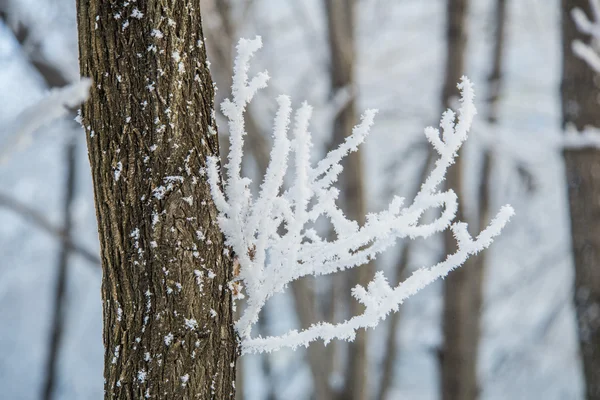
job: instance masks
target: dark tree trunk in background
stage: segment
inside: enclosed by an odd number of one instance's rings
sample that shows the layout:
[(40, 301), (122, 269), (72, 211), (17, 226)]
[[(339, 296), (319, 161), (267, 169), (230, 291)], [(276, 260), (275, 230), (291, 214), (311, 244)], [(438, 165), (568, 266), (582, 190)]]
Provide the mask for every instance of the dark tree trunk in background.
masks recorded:
[[(600, 399), (600, 201), (600, 150), (590, 148), (578, 150), (568, 150), (564, 151), (570, 208), (572, 239), (575, 273), (574, 300), (578, 324), (580, 348), (586, 384), (587, 399)], [(598, 88), (599, 78), (584, 61), (575, 56), (571, 49), (571, 42), (577, 38), (589, 43), (589, 38), (581, 37), (570, 15), (572, 8), (579, 7), (591, 15), (587, 0), (562, 0), (562, 35), (563, 57), (561, 90), (562, 102), (563, 126), (571, 125), (581, 132), (586, 126), (600, 127), (600, 106), (598, 102), (600, 92)]]
[(237, 354), (237, 339), (232, 326), (231, 294), (227, 284), (232, 275), (232, 266), (216, 221), (217, 214), (203, 170), (207, 156), (218, 156), (219, 150), (213, 115), (213, 84), (207, 65), (201, 24), (199, 0), (116, 2), (97, 0), (77, 0), (81, 73), (94, 79), (89, 101), (82, 108), (94, 186), (103, 272), (102, 289), (104, 324), (105, 364), (105, 399), (139, 399), (145, 396), (162, 399), (226, 399), (234, 397), (235, 365)]
[(503, 76), (502, 69), (506, 39), (506, 25), (508, 0), (495, 0), (495, 6), (493, 11), (494, 19), (494, 42), (492, 58), (492, 67), (488, 79), (488, 114), (487, 119), (490, 124), (497, 123), (498, 119), (498, 106), (502, 85)]
[(453, 106), (451, 100), (459, 98), (459, 92), (457, 86), (464, 72), (466, 46), (467, 46), (467, 25), (468, 0), (447, 0), (446, 19), (446, 59), (444, 69), (444, 78), (442, 94), (442, 106), (444, 111)]
[[(444, 328), (448, 343), (459, 351), (448, 350), (447, 354), (452, 354), (453, 362), (458, 362), (459, 367), (453, 376), (453, 366), (451, 362), (444, 359), (445, 375), (445, 399), (475, 399), (479, 397), (477, 370), (478, 349), (480, 341), (480, 326), (483, 298), (483, 285), (487, 259), (486, 251), (469, 258), (466, 266), (455, 271), (463, 274), (458, 283), (459, 287), (446, 287), (446, 310), (444, 320)], [(494, 41), (490, 73), (488, 77), (488, 110), (487, 120), (491, 126), (498, 121), (498, 103), (502, 80), (502, 67), (505, 42), (505, 27), (507, 7), (507, 0), (496, 0), (494, 10)], [(472, 222), (478, 232), (483, 231), (489, 222), (490, 204), (490, 184), (493, 161), (492, 153), (485, 148), (478, 185), (478, 207), (477, 220)], [(450, 285), (453, 278), (448, 277), (446, 285)], [(447, 247), (452, 239), (448, 237)]]
[(77, 149), (75, 137), (71, 137), (65, 147), (66, 173), (65, 184), (63, 216), (63, 230), (66, 240), (61, 243), (58, 265), (58, 270), (54, 295), (54, 306), (52, 319), (50, 344), (46, 364), (46, 374), (42, 398), (45, 400), (49, 400), (53, 399), (55, 390), (59, 376), (58, 372), (60, 351), (63, 338), (67, 307), (66, 301), (69, 260), (71, 250), (68, 243), (72, 235), (72, 206), (75, 195), (76, 177), (76, 151)]
[[(395, 367), (395, 363), (399, 356), (399, 349), (397, 337), (400, 327), (401, 309), (392, 313), (389, 317), (386, 340), (384, 349), (385, 353), (382, 364), (382, 370), (378, 385), (375, 400), (386, 400), (390, 391), (394, 387)], [(395, 266), (396, 278), (396, 285), (407, 277), (405, 277), (413, 248), (405, 240), (400, 247), (400, 256)]]
[[(66, 175), (65, 180), (63, 210), (63, 222), (61, 227), (56, 229), (39, 213), (5, 196), (0, 196), (0, 204), (13, 209), (17, 213), (27, 217), (37, 225), (42, 227), (47, 231), (62, 239), (58, 259), (58, 270), (54, 289), (53, 312), (50, 324), (50, 337), (46, 362), (46, 367), (41, 399), (50, 400), (54, 398), (55, 389), (60, 378), (59, 373), (59, 363), (63, 338), (65, 321), (67, 317), (67, 283), (70, 254), (73, 250), (94, 263), (97, 256), (74, 244), (71, 232), (72, 224), (72, 206), (76, 190), (76, 139), (72, 136), (64, 146)], [(12, 1), (0, 0), (0, 19), (6, 26), (11, 28), (15, 38), (19, 43), (24, 54), (45, 83), (47, 88), (51, 89), (65, 86), (70, 83), (63, 72), (50, 60), (43, 56), (41, 38), (33, 34), (30, 26), (9, 13), (14, 6)], [(73, 135), (79, 133), (79, 127), (72, 121), (72, 126), (66, 134)]]
[[(479, 327), (482, 298), (482, 271), (471, 258), (464, 265), (447, 276), (443, 281), (444, 293), (444, 306), (442, 326), (444, 338), (444, 343), (440, 352), (441, 398), (445, 400), (475, 400), (478, 396), (477, 367), (477, 353), (479, 341)], [(443, 108), (446, 109), (454, 105), (451, 99), (458, 98), (459, 94), (456, 86), (464, 72), (464, 64), (467, 34), (467, 0), (447, 0), (447, 38), (445, 76), (442, 97)], [(464, 178), (462, 172), (462, 158), (459, 157), (449, 171), (447, 177), (447, 185), (461, 197), (464, 193)], [(451, 232), (446, 230), (444, 237), (446, 254), (453, 253), (456, 249), (456, 241)], [(464, 211), (460, 202), (456, 220), (466, 221)]]
[[(334, 97), (340, 90), (350, 90), (350, 99), (340, 110), (334, 121), (332, 147), (334, 148), (349, 136), (357, 122), (355, 90), (355, 70), (356, 56), (354, 27), (356, 2), (352, 0), (324, 0), (326, 12), (329, 44), (331, 93)], [(341, 207), (349, 219), (357, 221), (361, 226), (365, 223), (366, 209), (366, 200), (363, 173), (362, 150), (349, 154), (343, 164), (344, 170), (341, 175), (340, 182), (342, 196)], [(362, 400), (368, 398), (368, 378), (367, 331), (362, 329), (357, 332), (355, 340), (349, 344), (346, 384), (342, 395), (344, 399)], [(350, 288), (358, 284), (366, 286), (374, 274), (374, 263), (351, 270), (344, 300), (349, 306), (350, 315), (356, 315), (364, 311), (362, 307), (350, 294)]]

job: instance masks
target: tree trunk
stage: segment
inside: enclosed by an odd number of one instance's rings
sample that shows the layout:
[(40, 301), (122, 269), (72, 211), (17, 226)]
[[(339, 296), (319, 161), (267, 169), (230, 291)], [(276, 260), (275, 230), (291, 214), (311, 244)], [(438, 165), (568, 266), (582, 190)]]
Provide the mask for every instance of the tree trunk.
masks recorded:
[[(443, 360), (446, 371), (444, 377), (447, 378), (444, 395), (448, 399), (476, 399), (479, 394), (477, 374), (477, 361), (480, 338), (480, 322), (483, 299), (483, 281), (487, 258), (483, 251), (469, 259), (466, 267), (452, 272), (462, 272), (463, 276), (456, 283), (449, 277), (446, 288), (446, 301), (447, 307), (444, 316), (445, 333), (450, 347), (455, 347), (458, 351), (449, 350), (445, 353), (455, 358), (451, 361)], [(487, 121), (492, 125), (498, 121), (498, 105), (502, 76), (502, 64), (504, 49), (504, 37), (507, 0), (496, 0), (494, 13), (495, 33), (491, 70), (488, 80), (488, 112)], [(478, 212), (476, 224), (479, 233), (489, 224), (490, 202), (490, 183), (493, 160), (492, 153), (488, 149), (484, 150), (481, 172), (478, 184)], [(461, 368), (454, 369), (453, 365), (456, 361)], [(447, 238), (447, 246), (450, 246), (451, 238)], [(450, 289), (449, 285), (456, 285)]]
[[(66, 241), (62, 241), (60, 249), (58, 267), (54, 297), (54, 306), (51, 327), (51, 335), (46, 365), (46, 374), (42, 396), (43, 400), (53, 400), (56, 386), (59, 377), (58, 371), (61, 347), (63, 340), (67, 306), (67, 288), (69, 261), (71, 250)], [(63, 231), (66, 238), (70, 241), (73, 222), (72, 209), (76, 188), (76, 157), (77, 145), (75, 137), (70, 138), (65, 146), (66, 171), (63, 216)], [(70, 136), (76, 133), (74, 126), (73, 131), (69, 132)]]
[[(329, 383), (329, 377), (333, 364), (333, 360), (332, 343), (326, 346), (319, 342), (313, 342), (306, 350), (306, 356), (308, 365), (310, 369), (313, 382), (313, 400), (331, 400), (333, 396)], [(292, 282), (291, 286), (294, 299), (297, 316), (302, 326), (307, 327), (322, 320), (317, 315), (316, 295), (312, 287), (306, 279), (303, 279)]]
[(498, 119), (498, 103), (503, 79), (502, 68), (504, 55), (507, 8), (508, 0), (495, 0), (494, 19), (495, 27), (493, 52), (492, 57), (492, 67), (488, 79), (488, 107), (489, 107), (487, 120), (491, 124), (497, 123)]
[[(456, 270), (444, 279), (444, 306), (442, 326), (444, 338), (444, 343), (440, 353), (441, 398), (445, 400), (475, 400), (478, 396), (477, 373), (476, 369), (479, 338), (479, 324), (482, 299), (482, 269), (474, 265), (474, 261), (470, 258), (463, 267)], [(442, 102), (444, 109), (451, 107), (453, 98), (458, 98), (458, 90), (456, 86), (464, 72), (464, 63), (467, 33), (466, 32), (468, 0), (447, 0), (447, 54), (445, 70), (445, 77), (442, 95)], [(459, 156), (454, 164), (450, 169), (447, 176), (447, 185), (460, 196), (464, 191), (464, 181), (461, 170), (463, 165)], [(445, 249), (446, 253), (453, 253), (456, 249), (456, 241), (451, 232), (447, 230), (444, 235)], [(465, 221), (465, 215), (461, 203), (455, 219)]]
[[(355, 91), (354, 73), (356, 56), (354, 34), (355, 8), (355, 0), (324, 0), (326, 11), (329, 41), (331, 91), (333, 96), (340, 90), (345, 90)], [(365, 224), (366, 204), (361, 150), (348, 155), (343, 164), (344, 169), (340, 179), (343, 196), (341, 207), (349, 219), (355, 220), (361, 225)], [(364, 400), (368, 398), (367, 331), (359, 330), (354, 341), (349, 344), (348, 362), (345, 387), (343, 395), (344, 399)], [(356, 102), (354, 94), (339, 112), (334, 121), (333, 134), (333, 148), (351, 134), (353, 128), (357, 122)], [(356, 315), (363, 311), (362, 306), (349, 295), (350, 288), (358, 284), (365, 285), (369, 283), (374, 273), (374, 267), (373, 262), (352, 271), (349, 275), (348, 296), (343, 300), (348, 302), (351, 314)]]
[(206, 157), (219, 155), (213, 107), (213, 86), (207, 63), (201, 24), (199, 0), (126, 2), (119, 3), (97, 0), (77, 0), (78, 14), (80, 65), (82, 75), (94, 79), (89, 100), (82, 109), (93, 179), (103, 270), (102, 286), (105, 354), (105, 399), (138, 399), (147, 396), (164, 399), (226, 399), (235, 397), (235, 364), (238, 353), (237, 338), (232, 325), (231, 295), (227, 285), (232, 276), (232, 264), (216, 221), (217, 214), (204, 173)]
[[(384, 349), (385, 353), (382, 365), (382, 370), (381, 375), (377, 389), (376, 400), (385, 400), (393, 387), (394, 381), (395, 363), (399, 356), (398, 342), (397, 338), (399, 330), (399, 322), (401, 318), (401, 309), (392, 313), (389, 317), (386, 342)], [(413, 247), (405, 240), (400, 247), (401, 253), (396, 265), (396, 269), (395, 286), (404, 280), (412, 252)]]
[[(586, 384), (587, 400), (600, 399), (600, 223), (600, 204), (598, 200), (600, 196), (600, 150), (591, 148), (578, 150), (568, 150), (564, 151), (566, 169), (571, 221), (572, 243), (575, 271), (574, 301), (578, 323), (580, 348)], [(570, 14), (573, 7), (579, 7), (591, 15), (587, 0), (562, 0), (562, 34), (563, 56), (561, 93), (562, 99), (563, 127), (571, 125), (581, 132), (587, 126), (600, 127), (600, 115), (598, 77), (586, 63), (574, 55), (571, 49), (571, 43), (575, 38), (585, 41), (590, 41), (578, 33)]]

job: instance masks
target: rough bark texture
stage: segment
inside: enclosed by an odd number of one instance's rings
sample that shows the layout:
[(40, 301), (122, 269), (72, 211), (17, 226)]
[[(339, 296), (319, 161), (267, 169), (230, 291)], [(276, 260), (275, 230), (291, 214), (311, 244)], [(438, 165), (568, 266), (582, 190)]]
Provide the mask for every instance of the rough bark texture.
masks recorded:
[[(580, 347), (586, 384), (587, 399), (600, 399), (600, 223), (600, 151), (596, 149), (565, 150), (565, 158), (571, 220), (572, 242), (575, 270), (574, 300), (578, 324)], [(570, 11), (575, 7), (582, 8), (590, 16), (588, 0), (562, 0), (563, 69), (561, 86), (563, 126), (572, 125), (581, 131), (587, 126), (600, 127), (600, 107), (598, 100), (600, 93), (598, 86), (599, 78), (586, 63), (575, 56), (571, 50), (571, 42), (577, 38), (589, 43), (589, 38), (582, 37), (578, 32), (570, 16)]]
[(207, 156), (218, 156), (219, 151), (213, 112), (213, 84), (207, 65), (201, 24), (199, 0), (153, 0), (133, 2), (93, 0), (77, 0), (81, 73), (94, 79), (90, 99), (82, 108), (94, 185), (103, 272), (102, 286), (105, 354), (105, 399), (138, 399), (146, 397), (164, 399), (226, 399), (234, 397), (235, 363), (238, 352), (237, 339), (232, 326), (231, 294), (228, 288), (232, 266), (216, 221), (217, 214), (203, 170)]
[[(445, 400), (475, 400), (478, 396), (477, 373), (476, 369), (479, 334), (480, 311), (482, 300), (482, 269), (477, 267), (472, 259), (466, 262), (464, 266), (454, 271), (444, 279), (444, 296), (443, 327), (444, 343), (440, 352), (441, 398)], [(468, 0), (447, 0), (447, 50), (442, 102), (444, 109), (452, 107), (452, 99), (459, 97), (456, 86), (464, 72), (464, 61), (467, 35), (466, 28), (466, 20)], [(464, 181), (461, 170), (463, 165), (460, 156), (447, 174), (447, 185), (460, 196), (464, 191)], [(444, 238), (446, 254), (456, 251), (456, 241), (451, 232), (447, 231)], [(456, 219), (465, 222), (465, 213), (460, 202)]]
[[(333, 134), (333, 147), (340, 143), (351, 134), (353, 128), (357, 122), (356, 101), (353, 93), (355, 89), (354, 73), (356, 56), (354, 34), (355, 9), (356, 5), (354, 0), (324, 0), (326, 11), (329, 43), (331, 91), (334, 96), (341, 89), (351, 90), (351, 98), (340, 110), (334, 121)], [(340, 182), (343, 195), (341, 207), (349, 218), (356, 221), (361, 225), (365, 224), (366, 204), (361, 150), (348, 155), (343, 164), (344, 170), (341, 175)], [(367, 334), (366, 330), (359, 330), (354, 341), (349, 344), (348, 362), (345, 387), (342, 398), (360, 400), (368, 398)], [(351, 288), (357, 284), (366, 285), (372, 278), (374, 265), (372, 263), (353, 270), (348, 275), (350, 277), (345, 300), (350, 306), (350, 315), (357, 315), (363, 311), (362, 306), (355, 301), (349, 294)]]

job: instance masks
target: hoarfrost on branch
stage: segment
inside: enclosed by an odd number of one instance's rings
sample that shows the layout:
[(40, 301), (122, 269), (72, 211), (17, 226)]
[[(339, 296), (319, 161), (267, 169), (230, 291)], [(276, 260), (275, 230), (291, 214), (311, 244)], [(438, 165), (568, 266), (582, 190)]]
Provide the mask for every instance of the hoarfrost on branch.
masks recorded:
[[(412, 295), (465, 262), (467, 258), (489, 246), (514, 213), (510, 206), (503, 206), (490, 224), (475, 239), (469, 235), (466, 223), (453, 222), (458, 206), (456, 194), (451, 190), (442, 190), (440, 186), (466, 137), (476, 113), (473, 86), (464, 76), (458, 86), (461, 91), (461, 105), (457, 115), (450, 109), (443, 114), (440, 125), (441, 129), (427, 128), (424, 134), (440, 157), (411, 204), (395, 196), (386, 210), (368, 216), (363, 227), (347, 218), (335, 203), (340, 192), (333, 186), (342, 170), (341, 161), (348, 153), (355, 152), (368, 135), (376, 114), (376, 110), (367, 110), (346, 140), (315, 165), (310, 162), (311, 140), (309, 125), (312, 108), (305, 102), (295, 111), (292, 124), (292, 108), (289, 96), (279, 96), (273, 131), (273, 144), (269, 165), (257, 198), (253, 198), (249, 187), (251, 180), (241, 176), (242, 150), (245, 133), (244, 114), (248, 104), (259, 89), (266, 87), (269, 76), (265, 71), (250, 79), (248, 75), (250, 59), (262, 44), (259, 36), (255, 40), (239, 40), (233, 74), (232, 99), (223, 101), (222, 110), (228, 120), (231, 146), (222, 187), (218, 159), (214, 157), (208, 159), (208, 175), (213, 198), (219, 211), (218, 223), (226, 239), (226, 244), (232, 247), (240, 265), (235, 284), (245, 286), (246, 308), (235, 325), (242, 340), (242, 353), (268, 352), (285, 347), (307, 346), (311, 341), (322, 340), (327, 344), (333, 339), (353, 340), (357, 329), (373, 327)], [(401, 238), (424, 238), (451, 228), (457, 242), (457, 251), (435, 265), (421, 268), (396, 287), (391, 287), (382, 273), (378, 272), (366, 288), (358, 285), (352, 289), (352, 296), (365, 306), (365, 312), (339, 324), (318, 323), (300, 331), (292, 330), (278, 337), (251, 337), (251, 330), (267, 300), (277, 292), (282, 292), (289, 283), (308, 275), (323, 275), (360, 266), (370, 261)], [(327, 218), (337, 234), (333, 241), (318, 235), (314, 223), (320, 218)], [(421, 218), (425, 212), (434, 209), (441, 209), (440, 215), (432, 223), (422, 223)], [(284, 178), (291, 166), (292, 186), (284, 189)]]
[[(34, 104), (26, 108), (17, 115), (4, 129), (0, 129), (0, 137), (6, 136), (10, 137), (10, 142), (4, 144), (0, 150), (0, 162), (4, 160), (10, 152), (20, 145), (22, 142), (26, 142), (31, 134), (41, 127), (67, 115), (73, 109), (77, 107), (82, 103), (87, 100), (91, 83), (91, 79), (84, 78), (79, 81), (68, 85), (64, 87), (50, 90), (45, 96)], [(78, 122), (82, 122), (78, 116)]]

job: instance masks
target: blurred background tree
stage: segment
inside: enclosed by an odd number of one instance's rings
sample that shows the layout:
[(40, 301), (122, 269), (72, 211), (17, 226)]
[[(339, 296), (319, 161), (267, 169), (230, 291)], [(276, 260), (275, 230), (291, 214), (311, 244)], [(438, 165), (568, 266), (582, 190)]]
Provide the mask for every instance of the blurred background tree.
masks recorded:
[[(567, 14), (574, 5), (588, 10), (586, 1), (433, 0), (343, 0), (276, 1), (266, 0), (201, 0), (212, 75), (218, 88), (217, 102), (229, 96), (234, 46), (238, 37), (260, 34), (266, 44), (257, 61), (273, 78), (268, 90), (247, 116), (249, 162), (243, 166), (250, 177), (262, 176), (270, 147), (269, 128), (275, 94), (288, 93), (297, 101), (307, 99), (314, 107), (315, 150), (322, 154), (346, 136), (358, 112), (365, 108), (381, 109), (371, 140), (345, 171), (341, 208), (358, 220), (388, 203), (391, 192), (413, 197), (431, 161), (421, 128), (435, 122), (441, 109), (452, 105), (455, 78), (467, 73), (477, 85), (480, 115), (451, 185), (465, 197), (463, 216), (474, 227), (486, 221), (488, 210), (510, 202), (518, 213), (505, 234), (485, 256), (477, 258), (459, 274), (420, 293), (378, 328), (361, 335), (356, 343), (317, 344), (308, 349), (242, 357), (238, 374), (238, 397), (250, 399), (472, 399), (585, 399), (585, 383), (594, 381), (580, 355), (576, 315), (580, 323), (593, 311), (571, 287), (579, 267), (588, 262), (578, 243), (590, 243), (595, 227), (594, 214), (581, 195), (585, 182), (593, 183), (594, 150), (560, 152), (556, 147), (564, 122), (595, 124), (594, 76), (579, 64), (576, 103), (566, 100), (564, 83), (561, 110), (561, 65), (576, 65), (567, 43), (576, 35)], [(0, 0), (0, 253), (0, 384), (7, 399), (83, 399), (103, 396), (99, 250), (88, 161), (82, 129), (69, 118), (44, 127), (28, 138), (15, 138), (7, 128), (20, 111), (40, 98), (47, 88), (62, 86), (78, 78), (77, 43), (74, 2), (68, 0)], [(265, 336), (324, 319), (341, 320), (358, 308), (345, 297), (351, 282), (337, 275), (320, 283), (308, 277), (271, 301), (261, 315), (259, 331)], [(436, 246), (428, 242), (402, 243), (378, 262), (377, 268), (399, 281), (417, 267), (434, 262), (444, 254), (444, 237), (439, 237)], [(371, 275), (371, 265), (352, 278), (356, 283)], [(589, 110), (589, 119), (573, 119), (573, 110)], [(221, 139), (226, 138), (222, 115), (218, 115)], [(569, 217), (586, 224), (573, 224), (573, 250)], [(580, 170), (590, 179), (580, 180), (571, 173)], [(563, 81), (569, 78), (569, 68), (563, 67)]]

